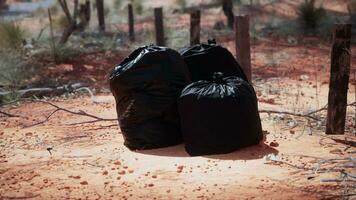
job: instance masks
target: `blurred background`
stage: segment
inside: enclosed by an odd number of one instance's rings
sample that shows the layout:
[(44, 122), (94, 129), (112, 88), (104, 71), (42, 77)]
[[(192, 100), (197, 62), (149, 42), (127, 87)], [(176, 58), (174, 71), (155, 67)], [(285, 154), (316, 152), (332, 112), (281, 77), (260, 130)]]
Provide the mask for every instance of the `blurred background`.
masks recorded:
[[(0, 49), (1, 53), (0, 60), (0, 90), (6, 91), (45, 86), (57, 86), (74, 82), (84, 82), (93, 87), (94, 92), (108, 92), (105, 75), (110, 72), (111, 68), (120, 62), (131, 51), (140, 46), (155, 43), (154, 18), (153, 7), (163, 7), (164, 31), (166, 46), (178, 49), (189, 45), (190, 12), (197, 9), (201, 9), (201, 41), (205, 41), (209, 38), (216, 38), (217, 42), (228, 48), (235, 55), (235, 31), (227, 26), (227, 20), (222, 8), (222, 0), (104, 0), (105, 32), (99, 28), (98, 22), (96, 1), (88, 1), (88, 10), (84, 10), (86, 1), (78, 0), (79, 8), (75, 22), (77, 26), (65, 42), (61, 41), (66, 29), (70, 28), (70, 23), (58, 0), (0, 0)], [(254, 78), (288, 77), (292, 79), (311, 79), (319, 74), (318, 81), (327, 83), (328, 77), (330, 44), (332, 39), (332, 27), (334, 23), (353, 23), (353, 33), (356, 28), (356, 0), (233, 0), (233, 9), (234, 15), (248, 14), (250, 19), (251, 53), (253, 74)], [(135, 40), (130, 40), (128, 33), (128, 4), (132, 4), (134, 18)], [(74, 1), (67, 1), (67, 5), (70, 15), (74, 15)], [(51, 29), (48, 10), (51, 12), (53, 34), (51, 37)], [(354, 33), (352, 40), (352, 50), (356, 47)], [(351, 74), (351, 82), (355, 82), (353, 68)], [(17, 98), (14, 94), (5, 98)], [(352, 62), (356, 59), (353, 55)]]

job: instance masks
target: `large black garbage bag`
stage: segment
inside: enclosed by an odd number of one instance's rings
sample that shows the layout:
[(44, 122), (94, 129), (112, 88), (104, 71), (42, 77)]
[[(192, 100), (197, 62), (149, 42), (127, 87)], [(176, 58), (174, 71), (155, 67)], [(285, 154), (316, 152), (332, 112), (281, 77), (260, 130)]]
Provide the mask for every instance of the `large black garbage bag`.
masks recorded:
[(234, 76), (223, 78), (221, 73), (215, 73), (213, 81), (200, 81), (192, 83), (183, 90), (178, 102), (179, 111), (181, 118), (181, 122), (183, 138), (185, 145), (186, 151), (192, 156), (227, 153), (252, 145), (257, 144), (261, 141), (263, 137), (261, 123), (258, 111), (257, 98), (252, 86), (242, 79)]
[(185, 62), (186, 62), (192, 77), (192, 82), (203, 80), (211, 80), (214, 72), (220, 72), (224, 73), (224, 76), (236, 76), (248, 81), (241, 67), (229, 51), (229, 50), (219, 45), (214, 40), (207, 43), (197, 44), (190, 47), (179, 50), (180, 53), (183, 57)]
[(137, 49), (130, 55), (118, 66), (113, 71), (110, 77), (110, 87), (116, 101), (116, 106), (119, 124), (125, 140), (124, 145), (132, 150), (141, 149), (149, 149), (169, 146), (181, 143), (182, 139), (180, 129), (180, 123), (177, 108), (177, 100), (181, 91), (190, 81), (190, 75), (185, 63), (178, 52), (169, 48), (150, 45)]

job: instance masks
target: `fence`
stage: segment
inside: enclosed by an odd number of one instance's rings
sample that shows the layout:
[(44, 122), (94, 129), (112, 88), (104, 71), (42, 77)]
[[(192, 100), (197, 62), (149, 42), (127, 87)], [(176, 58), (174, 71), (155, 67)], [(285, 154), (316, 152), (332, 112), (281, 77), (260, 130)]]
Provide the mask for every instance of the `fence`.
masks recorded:
[[(198, 9), (192, 9), (188, 15), (181, 16), (177, 15), (173, 16), (166, 16), (162, 7), (154, 8), (151, 19), (149, 16), (146, 21), (142, 19), (139, 24), (135, 24), (133, 6), (129, 3), (127, 7), (128, 13), (128, 28), (126, 31), (123, 27), (115, 27), (119, 30), (125, 30), (131, 42), (137, 40), (136, 34), (143, 34), (147, 44), (153, 42), (158, 45), (175, 47), (181, 45), (179, 47), (197, 44), (207, 39), (206, 37), (210, 35), (213, 30), (207, 30), (201, 27), (201, 16), (205, 14)], [(351, 53), (350, 55), (351, 28), (351, 24), (336, 24), (333, 32), (333, 36), (331, 60), (331, 73), (329, 86), (328, 107), (328, 111), (326, 123), (326, 134), (333, 134), (344, 133), (347, 102), (347, 89), (349, 82)], [(233, 36), (233, 40), (235, 44), (236, 59), (241, 65), (250, 82), (252, 81), (251, 57), (250, 19), (248, 15), (235, 16), (232, 21), (231, 13), (233, 13), (231, 0), (223, 0), (222, 5), (223, 10), (227, 18), (227, 25), (231, 27), (233, 23), (234, 31), (227, 32), (230, 38)], [(97, 12), (100, 32), (105, 32), (105, 22), (103, 0), (97, 0)], [(183, 23), (179, 23), (179, 18), (191, 19), (182, 21), (190, 22), (190, 24)], [(170, 24), (169, 29), (165, 24)], [(256, 27), (252, 26), (253, 32)], [(273, 30), (270, 35), (273, 37)], [(252, 39), (256, 39), (254, 34)], [(273, 55), (273, 45), (271, 49)]]

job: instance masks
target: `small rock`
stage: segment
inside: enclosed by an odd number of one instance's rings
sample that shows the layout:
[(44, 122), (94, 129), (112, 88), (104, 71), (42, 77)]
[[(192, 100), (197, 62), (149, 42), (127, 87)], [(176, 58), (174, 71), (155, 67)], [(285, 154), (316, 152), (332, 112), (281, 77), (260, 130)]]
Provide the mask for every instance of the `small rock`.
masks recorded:
[(69, 178), (80, 179), (82, 177), (78, 176), (69, 176)]
[(127, 173), (123, 170), (117, 173), (120, 175), (125, 175)]
[(300, 78), (300, 80), (305, 80), (303, 81), (308, 80), (309, 80), (310, 77), (307, 75), (301, 75)]
[(30, 136), (34, 135), (30, 132), (26, 133), (25, 132), (25, 136)]
[(87, 181), (83, 181), (79, 183), (82, 185), (88, 185), (88, 182)]
[(271, 141), (269, 145), (272, 147), (278, 147), (279, 145), (279, 143), (273, 141), (272, 143)]

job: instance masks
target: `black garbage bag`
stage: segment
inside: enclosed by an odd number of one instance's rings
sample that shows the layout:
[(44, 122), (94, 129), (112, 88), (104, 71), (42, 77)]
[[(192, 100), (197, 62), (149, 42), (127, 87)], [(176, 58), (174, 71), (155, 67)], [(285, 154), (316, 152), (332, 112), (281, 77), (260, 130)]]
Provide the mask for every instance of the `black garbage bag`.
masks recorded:
[(224, 73), (224, 76), (236, 76), (241, 78), (246, 81), (248, 81), (241, 67), (229, 51), (229, 50), (217, 44), (216, 44), (215, 40), (209, 40), (208, 43), (197, 44), (190, 47), (179, 50), (180, 53), (183, 57), (185, 62), (186, 62), (192, 77), (192, 82), (203, 80), (211, 80), (214, 72), (220, 72)]
[(169, 48), (150, 45), (139, 48), (129, 55), (119, 66), (115, 67), (110, 76), (110, 87), (116, 101), (116, 106), (119, 124), (125, 140), (124, 145), (132, 150), (143, 149), (148, 149), (164, 147), (181, 143), (182, 139), (180, 127), (179, 115), (177, 109), (177, 100), (182, 90), (190, 81), (190, 77), (189, 72), (182, 58), (178, 52)]
[(192, 83), (183, 90), (178, 102), (178, 107), (181, 119), (181, 127), (186, 151), (192, 156), (227, 153), (252, 145), (258, 144), (263, 138), (261, 123), (258, 111), (257, 98), (252, 86), (242, 79), (234, 76), (223, 78), (222, 73), (215, 73), (213, 81), (200, 81)]

